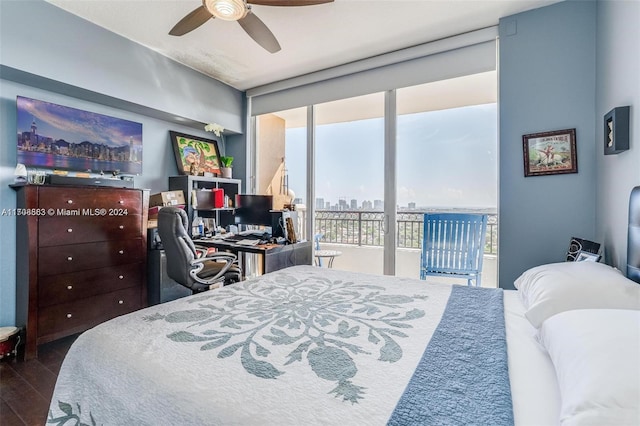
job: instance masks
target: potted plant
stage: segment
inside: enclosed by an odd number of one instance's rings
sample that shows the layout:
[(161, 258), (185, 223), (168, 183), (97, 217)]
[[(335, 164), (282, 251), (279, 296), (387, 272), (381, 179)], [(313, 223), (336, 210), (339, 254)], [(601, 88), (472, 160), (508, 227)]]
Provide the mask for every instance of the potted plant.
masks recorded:
[(220, 159), (222, 165), (221, 168), (222, 177), (225, 178), (232, 178), (232, 162), (233, 164), (234, 157), (230, 156), (221, 156)]

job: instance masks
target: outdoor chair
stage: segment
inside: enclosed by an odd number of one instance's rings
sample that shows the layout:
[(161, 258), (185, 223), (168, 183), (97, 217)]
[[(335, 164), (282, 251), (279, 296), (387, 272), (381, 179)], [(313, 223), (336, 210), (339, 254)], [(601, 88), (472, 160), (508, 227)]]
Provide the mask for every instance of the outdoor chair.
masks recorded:
[(476, 287), (481, 285), (481, 277), (487, 222), (487, 214), (427, 213), (424, 217), (424, 228), (422, 246), (420, 278), (424, 280), (428, 276), (435, 276), (467, 279), (467, 284), (471, 286), (473, 280)]

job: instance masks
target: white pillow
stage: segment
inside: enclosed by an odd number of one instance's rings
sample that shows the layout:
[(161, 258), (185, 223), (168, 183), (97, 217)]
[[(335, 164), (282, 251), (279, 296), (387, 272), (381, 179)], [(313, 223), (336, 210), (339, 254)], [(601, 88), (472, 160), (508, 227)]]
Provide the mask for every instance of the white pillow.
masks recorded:
[(630, 310), (596, 310), (590, 309), (563, 312), (545, 321), (539, 331), (540, 342), (547, 349), (555, 369), (561, 397), (561, 407), (560, 418), (562, 426), (587, 425), (640, 425), (640, 311)]
[(522, 274), (514, 283), (526, 309), (525, 315), (534, 327), (539, 328), (543, 321), (558, 313), (575, 309), (633, 309), (640, 310), (640, 285), (626, 278), (616, 269), (601, 263), (593, 262), (562, 262), (535, 267)]

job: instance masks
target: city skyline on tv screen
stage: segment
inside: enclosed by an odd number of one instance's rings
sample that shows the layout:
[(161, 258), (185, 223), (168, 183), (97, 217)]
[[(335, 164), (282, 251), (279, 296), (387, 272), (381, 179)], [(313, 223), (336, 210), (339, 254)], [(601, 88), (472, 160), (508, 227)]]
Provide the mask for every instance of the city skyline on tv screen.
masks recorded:
[(97, 173), (102, 172), (136, 175), (142, 174), (142, 124), (127, 120), (34, 99), (17, 96), (17, 162), (33, 168), (43, 168)]

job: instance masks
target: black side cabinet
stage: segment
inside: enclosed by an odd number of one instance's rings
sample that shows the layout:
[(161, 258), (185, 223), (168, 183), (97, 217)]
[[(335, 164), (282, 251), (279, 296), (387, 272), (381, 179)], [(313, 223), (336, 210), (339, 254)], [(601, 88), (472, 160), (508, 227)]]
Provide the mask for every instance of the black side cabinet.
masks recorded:
[(148, 251), (148, 257), (147, 292), (149, 305), (155, 305), (191, 295), (192, 291), (169, 278), (166, 271), (166, 256), (164, 250), (153, 249)]

